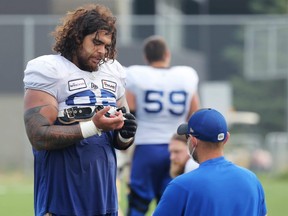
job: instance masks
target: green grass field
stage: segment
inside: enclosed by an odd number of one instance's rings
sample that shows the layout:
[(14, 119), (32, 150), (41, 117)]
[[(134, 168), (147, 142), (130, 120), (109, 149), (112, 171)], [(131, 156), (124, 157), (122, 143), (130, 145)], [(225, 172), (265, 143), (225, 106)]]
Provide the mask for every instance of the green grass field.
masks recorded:
[[(0, 216), (33, 216), (33, 185), (32, 178), (24, 177), (18, 174), (13, 174), (5, 175), (1, 174), (0, 177)], [(264, 177), (261, 177), (261, 181), (265, 190), (268, 213), (269, 216), (288, 216), (288, 207), (287, 203), (288, 197), (288, 182), (287, 178), (281, 179), (276, 179)], [(122, 184), (121, 192), (120, 203), (121, 208), (125, 211), (126, 206), (126, 202), (125, 189), (124, 184)], [(152, 212), (153, 208), (149, 210)], [(151, 216), (151, 213), (147, 214)]]
[(23, 175), (14, 173), (12, 174), (5, 174), (7, 175), (1, 174), (0, 177), (0, 215), (7, 216), (34, 216), (33, 207), (33, 182), (32, 178), (24, 177)]

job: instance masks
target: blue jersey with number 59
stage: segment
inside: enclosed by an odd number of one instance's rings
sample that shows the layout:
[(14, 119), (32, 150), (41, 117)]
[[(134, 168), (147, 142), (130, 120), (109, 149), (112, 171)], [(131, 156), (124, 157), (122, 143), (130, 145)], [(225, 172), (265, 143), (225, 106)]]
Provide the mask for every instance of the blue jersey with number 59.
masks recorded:
[(168, 143), (173, 133), (175, 133), (178, 125), (186, 121), (187, 116), (189, 112), (191, 101), (198, 88), (199, 78), (196, 71), (192, 68), (187, 66), (176, 66), (168, 68), (156, 68), (149, 66), (134, 65), (127, 68), (126, 88), (136, 96), (136, 112), (138, 127), (135, 139), (135, 144), (155, 144)]

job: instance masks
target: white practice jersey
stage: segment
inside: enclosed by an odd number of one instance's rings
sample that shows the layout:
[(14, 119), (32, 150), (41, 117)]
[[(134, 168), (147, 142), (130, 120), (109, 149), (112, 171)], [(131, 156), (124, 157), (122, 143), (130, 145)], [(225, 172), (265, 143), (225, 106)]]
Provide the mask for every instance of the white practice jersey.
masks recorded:
[(44, 55), (32, 60), (28, 62), (24, 75), (24, 79), (25, 89), (34, 89), (44, 91), (55, 97), (58, 102), (58, 107), (59, 111), (71, 107), (95, 107), (95, 105), (102, 105), (106, 106), (108, 105), (116, 107), (116, 101), (125, 94), (125, 83), (126, 73), (125, 71), (118, 61), (114, 60), (114, 62), (110, 61), (101, 65), (98, 71), (93, 72), (89, 72), (81, 70), (71, 62), (65, 58), (59, 55)]
[(187, 173), (196, 169), (200, 166), (199, 165), (194, 159), (190, 158), (189, 158), (185, 165), (184, 172), (185, 173)]
[(188, 115), (192, 98), (198, 88), (199, 77), (197, 73), (193, 68), (185, 66), (176, 66), (169, 68), (154, 68), (150, 66), (145, 66), (135, 65), (127, 68), (127, 73), (126, 88), (136, 96), (136, 115), (138, 126), (135, 139), (135, 144), (157, 144), (168, 143), (174, 133), (176, 133), (177, 128), (181, 123), (186, 122)]

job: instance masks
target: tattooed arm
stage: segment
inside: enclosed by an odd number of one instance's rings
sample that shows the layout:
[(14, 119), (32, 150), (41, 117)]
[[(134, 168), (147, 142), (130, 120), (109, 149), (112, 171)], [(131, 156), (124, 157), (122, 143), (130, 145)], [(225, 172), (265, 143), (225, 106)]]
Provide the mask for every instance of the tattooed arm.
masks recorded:
[[(35, 149), (40, 150), (51, 150), (64, 148), (68, 146), (72, 145), (77, 141), (83, 139), (83, 136), (79, 124), (73, 125), (54, 125), (55, 120), (56, 121), (58, 113), (58, 104), (55, 98), (51, 95), (43, 91), (35, 90), (28, 89), (25, 93), (24, 100), (24, 121), (27, 135), (29, 139), (31, 144)], [(119, 129), (123, 126), (124, 122), (122, 113), (120, 111), (115, 118), (107, 118), (103, 115), (109, 110), (108, 106), (93, 116), (92, 120), (96, 127), (104, 130), (105, 131)]]
[(28, 89), (25, 93), (24, 102), (24, 121), (27, 135), (33, 147), (38, 150), (46, 149), (47, 150), (58, 149), (73, 145), (74, 141), (79, 140), (83, 138), (81, 132), (79, 125), (67, 126), (61, 126), (53, 125), (56, 120), (58, 113), (58, 105), (56, 99), (52, 96), (47, 93), (42, 91), (32, 90)]

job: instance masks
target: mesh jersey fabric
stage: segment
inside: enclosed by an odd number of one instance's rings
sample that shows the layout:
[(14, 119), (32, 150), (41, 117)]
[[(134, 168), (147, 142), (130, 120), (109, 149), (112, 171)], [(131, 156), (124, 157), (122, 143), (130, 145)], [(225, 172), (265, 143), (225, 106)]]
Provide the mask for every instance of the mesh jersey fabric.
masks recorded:
[(168, 68), (154, 68), (150, 66), (134, 65), (126, 68), (127, 74), (126, 88), (136, 96), (136, 113), (138, 126), (135, 138), (135, 145), (169, 143), (172, 134), (176, 132), (178, 125), (186, 121), (189, 111), (192, 98), (197, 91), (199, 79), (197, 72), (193, 68), (186, 66), (175, 66)]

